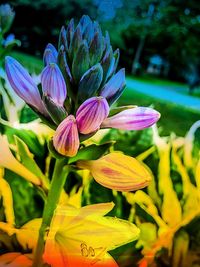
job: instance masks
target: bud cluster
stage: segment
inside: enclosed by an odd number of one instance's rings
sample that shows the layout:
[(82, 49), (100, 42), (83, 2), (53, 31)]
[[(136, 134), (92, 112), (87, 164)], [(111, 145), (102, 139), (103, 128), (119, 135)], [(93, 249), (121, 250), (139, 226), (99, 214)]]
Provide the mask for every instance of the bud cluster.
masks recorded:
[(60, 154), (71, 157), (76, 155), (78, 151), (80, 143), (80, 136), (85, 139), (93, 134), (101, 128), (116, 128), (126, 130), (139, 130), (151, 126), (159, 119), (160, 115), (158, 112), (150, 108), (139, 107), (129, 108), (109, 117), (110, 107), (121, 95), (125, 87), (125, 70), (121, 69), (116, 73), (119, 57), (119, 49), (113, 52), (108, 33), (103, 36), (101, 29), (98, 23), (93, 21), (87, 16), (83, 16), (75, 28), (73, 18), (69, 23), (68, 28), (62, 27), (59, 38), (58, 51), (52, 44), (48, 44), (45, 49), (43, 59), (45, 65), (41, 75), (41, 89), (40, 91), (29, 74), (15, 59), (6, 56), (6, 70), (8, 79), (12, 87), (19, 96), (31, 107), (37, 112), (42, 119), (56, 130), (53, 139), (53, 143), (55, 148)]

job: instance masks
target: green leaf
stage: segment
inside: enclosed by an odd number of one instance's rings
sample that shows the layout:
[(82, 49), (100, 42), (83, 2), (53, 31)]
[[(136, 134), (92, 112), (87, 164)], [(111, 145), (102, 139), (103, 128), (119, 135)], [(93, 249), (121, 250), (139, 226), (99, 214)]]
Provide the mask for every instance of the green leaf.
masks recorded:
[(48, 148), (52, 156), (53, 157), (57, 159), (61, 159), (66, 158), (66, 157), (58, 153), (55, 148), (53, 144), (53, 140), (52, 139), (50, 140), (49, 141), (47, 145), (48, 145)]
[(109, 113), (109, 117), (114, 115), (118, 113), (128, 109), (132, 109), (138, 107), (135, 105), (128, 105), (126, 106), (122, 106), (111, 108)]
[(4, 177), (10, 185), (11, 189), (13, 193), (13, 197), (14, 209), (16, 226), (19, 227), (21, 226), (28, 221), (32, 219), (37, 218), (42, 216), (43, 202), (37, 191), (37, 188), (32, 186), (31, 184), (15, 173), (9, 170), (5, 170), (5, 175)]
[(33, 154), (30, 152), (28, 146), (24, 143), (25, 142), (18, 137), (19, 136), (14, 136), (15, 142), (17, 146), (17, 150), (19, 157), (20, 155), (20, 160), (23, 165), (38, 177), (44, 177), (43, 173), (42, 172), (35, 161), (34, 158)]
[(48, 112), (50, 115), (52, 119), (55, 123), (57, 125), (58, 125), (67, 117), (67, 113), (65, 109), (61, 106), (56, 105), (50, 97), (44, 95), (43, 98), (43, 102), (44, 102), (46, 107), (47, 107)]
[(15, 143), (14, 136), (18, 136), (21, 140), (23, 140), (33, 154), (41, 158), (44, 156), (45, 152), (45, 147), (42, 145), (40, 143), (38, 139), (36, 134), (30, 130), (28, 130), (16, 129), (9, 126), (5, 126), (6, 129), (5, 134), (7, 135), (9, 143)]
[(113, 142), (109, 142), (101, 145), (96, 145), (94, 144), (83, 148), (79, 150), (79, 151), (76, 156), (69, 159), (69, 164), (73, 163), (79, 160), (96, 160), (102, 156), (113, 144)]

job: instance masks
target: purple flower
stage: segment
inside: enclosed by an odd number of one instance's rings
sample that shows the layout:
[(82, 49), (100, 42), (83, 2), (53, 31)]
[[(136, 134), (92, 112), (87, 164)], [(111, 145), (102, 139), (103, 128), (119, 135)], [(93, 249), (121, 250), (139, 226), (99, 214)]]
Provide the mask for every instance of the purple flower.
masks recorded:
[(43, 57), (44, 64), (47, 65), (51, 63), (57, 63), (57, 61), (58, 53), (56, 49), (52, 44), (48, 44), (45, 49)]
[(43, 70), (41, 76), (42, 89), (44, 94), (51, 98), (53, 102), (59, 106), (63, 106), (65, 100), (67, 95), (67, 90), (64, 78), (61, 71), (57, 65), (58, 64), (53, 63), (49, 63)]
[(123, 90), (125, 87), (125, 69), (121, 69), (107, 82), (101, 90), (100, 95), (104, 97), (108, 100), (109, 104), (111, 104), (115, 102), (120, 96), (122, 94)]
[(81, 105), (77, 111), (76, 116), (77, 123), (78, 127), (80, 133), (84, 134), (88, 134), (93, 132), (99, 129), (101, 124), (108, 115), (109, 113), (109, 107), (107, 102), (105, 98), (103, 97), (93, 97), (88, 99)]
[(29, 74), (26, 69), (24, 69), (20, 63), (13, 58), (9, 56), (7, 56), (5, 60), (5, 68), (8, 79), (11, 86), (19, 97), (21, 97), (26, 103), (35, 108), (41, 113), (45, 115), (47, 114), (46, 108), (45, 107), (41, 99), (41, 97), (38, 89), (32, 78)]
[(160, 117), (160, 113), (155, 110), (151, 108), (139, 107), (135, 107), (137, 108), (128, 109), (121, 112), (115, 115), (104, 120), (101, 126), (103, 128), (115, 128), (125, 130), (141, 130), (148, 127), (152, 126), (153, 124), (157, 122)]
[(77, 126), (75, 118), (73, 115), (69, 115), (68, 117), (61, 122), (57, 128), (53, 138), (53, 144), (55, 148), (59, 153), (63, 155), (72, 157), (76, 155), (79, 147), (79, 139)]

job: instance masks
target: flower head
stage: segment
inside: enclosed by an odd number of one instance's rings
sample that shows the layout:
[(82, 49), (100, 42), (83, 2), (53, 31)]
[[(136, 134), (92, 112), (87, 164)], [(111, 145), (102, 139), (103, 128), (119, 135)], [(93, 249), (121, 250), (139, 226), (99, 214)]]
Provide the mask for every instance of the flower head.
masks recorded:
[(140, 189), (145, 187), (149, 184), (151, 180), (151, 176), (146, 168), (138, 161), (135, 158), (121, 154), (122, 153), (113, 152), (97, 160), (85, 161), (81, 161), (77, 162), (77, 166), (80, 168), (89, 170), (94, 178), (97, 182), (105, 187), (116, 190), (121, 191), (131, 191)]
[[(113, 208), (113, 203), (103, 203), (101, 204), (90, 205), (78, 209), (71, 206), (59, 206), (56, 211), (52, 222), (45, 247), (44, 260), (53, 267), (57, 267), (58, 266), (63, 267), (67, 265), (68, 267), (81, 266), (86, 267), (92, 265), (99, 267), (116, 267), (118, 266), (111, 257), (108, 257), (107, 251), (117, 248), (117, 247), (137, 239), (139, 234), (139, 229), (131, 223), (111, 217), (102, 217)], [(112, 238), (108, 238), (108, 236), (112, 236)]]
[(55, 148), (60, 154), (71, 157), (76, 155), (79, 147), (79, 139), (77, 126), (76, 121), (73, 115), (71, 115), (69, 116), (61, 122), (56, 131), (53, 138), (53, 143)]
[(128, 130), (139, 130), (150, 126), (156, 122), (159, 118), (160, 114), (153, 109), (140, 107), (132, 109), (128, 108), (120, 112), (109, 118), (110, 107), (119, 97), (122, 93), (125, 87), (125, 69), (123, 68), (116, 72), (119, 59), (119, 49), (113, 51), (108, 32), (104, 36), (101, 29), (97, 22), (84, 15), (76, 26), (72, 18), (66, 29), (63, 25), (60, 32), (58, 46), (58, 51), (52, 44), (48, 44), (45, 49), (43, 58), (45, 66), (41, 74), (42, 96), (42, 100), (36, 86), (27, 71), (23, 69), (21, 65), (12, 60), (6, 66), (9, 79), (11, 84), (16, 92), (31, 106), (47, 116), (45, 117), (40, 115), (44, 122), (54, 129), (57, 127), (53, 140), (53, 145), (58, 152), (63, 155), (72, 157), (77, 154), (79, 147), (79, 140), (86, 140), (97, 131), (101, 128), (114, 128)]
[(16, 60), (13, 58), (9, 56), (7, 56), (5, 60), (5, 67), (7, 76), (11, 86), (14, 90), (18, 96), (19, 96), (27, 103), (31, 106), (33, 106), (38, 111), (43, 114), (47, 114), (45, 107), (41, 99), (41, 97), (38, 89), (32, 78), (29, 74), (27, 70), (23, 68), (21, 64)]
[(77, 123), (78, 127), (80, 133), (84, 134), (88, 134), (93, 132), (99, 129), (101, 124), (108, 115), (109, 113), (109, 107), (107, 102), (105, 98), (101, 97), (92, 97), (87, 100), (81, 105), (77, 111), (76, 116)]
[(103, 122), (101, 126), (103, 128), (114, 128), (124, 130), (141, 130), (151, 126), (157, 122), (160, 117), (160, 113), (155, 110), (151, 108), (141, 107), (137, 107), (129, 109), (128, 109), (121, 112), (111, 117), (106, 118)]

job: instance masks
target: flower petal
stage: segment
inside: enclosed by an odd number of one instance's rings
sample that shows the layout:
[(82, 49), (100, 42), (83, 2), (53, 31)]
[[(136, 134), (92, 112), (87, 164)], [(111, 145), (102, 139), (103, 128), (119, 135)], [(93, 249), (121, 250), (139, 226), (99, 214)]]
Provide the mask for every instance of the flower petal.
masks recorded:
[(129, 109), (125, 110), (111, 117), (105, 119), (100, 127), (105, 128), (115, 128), (123, 130), (141, 130), (151, 126), (158, 121), (160, 117), (160, 113), (155, 110), (151, 108), (139, 107), (135, 107), (137, 108)]
[(42, 72), (41, 76), (41, 80), (43, 93), (51, 98), (54, 102), (56, 104), (60, 106), (63, 106), (65, 100), (67, 95), (67, 90), (64, 78), (61, 71), (58, 66), (58, 65), (54, 63), (51, 63), (45, 67)]
[(107, 102), (105, 98), (101, 97), (92, 97), (87, 100), (81, 105), (77, 111), (76, 116), (77, 123), (78, 127), (80, 133), (84, 134), (88, 134), (93, 132), (99, 129), (100, 126), (104, 119), (108, 116), (109, 112), (109, 107)]
[(125, 69), (121, 69), (105, 84), (100, 93), (100, 95), (104, 97), (108, 100), (109, 104), (113, 104), (119, 97), (122, 93), (125, 87)]
[(5, 67), (7, 76), (11, 86), (18, 96), (22, 98), (25, 102), (34, 107), (40, 112), (44, 114), (47, 114), (46, 110), (43, 103), (38, 89), (32, 78), (27, 71), (27, 70), (23, 68), (21, 64), (13, 58), (9, 56), (7, 56), (5, 60)]

